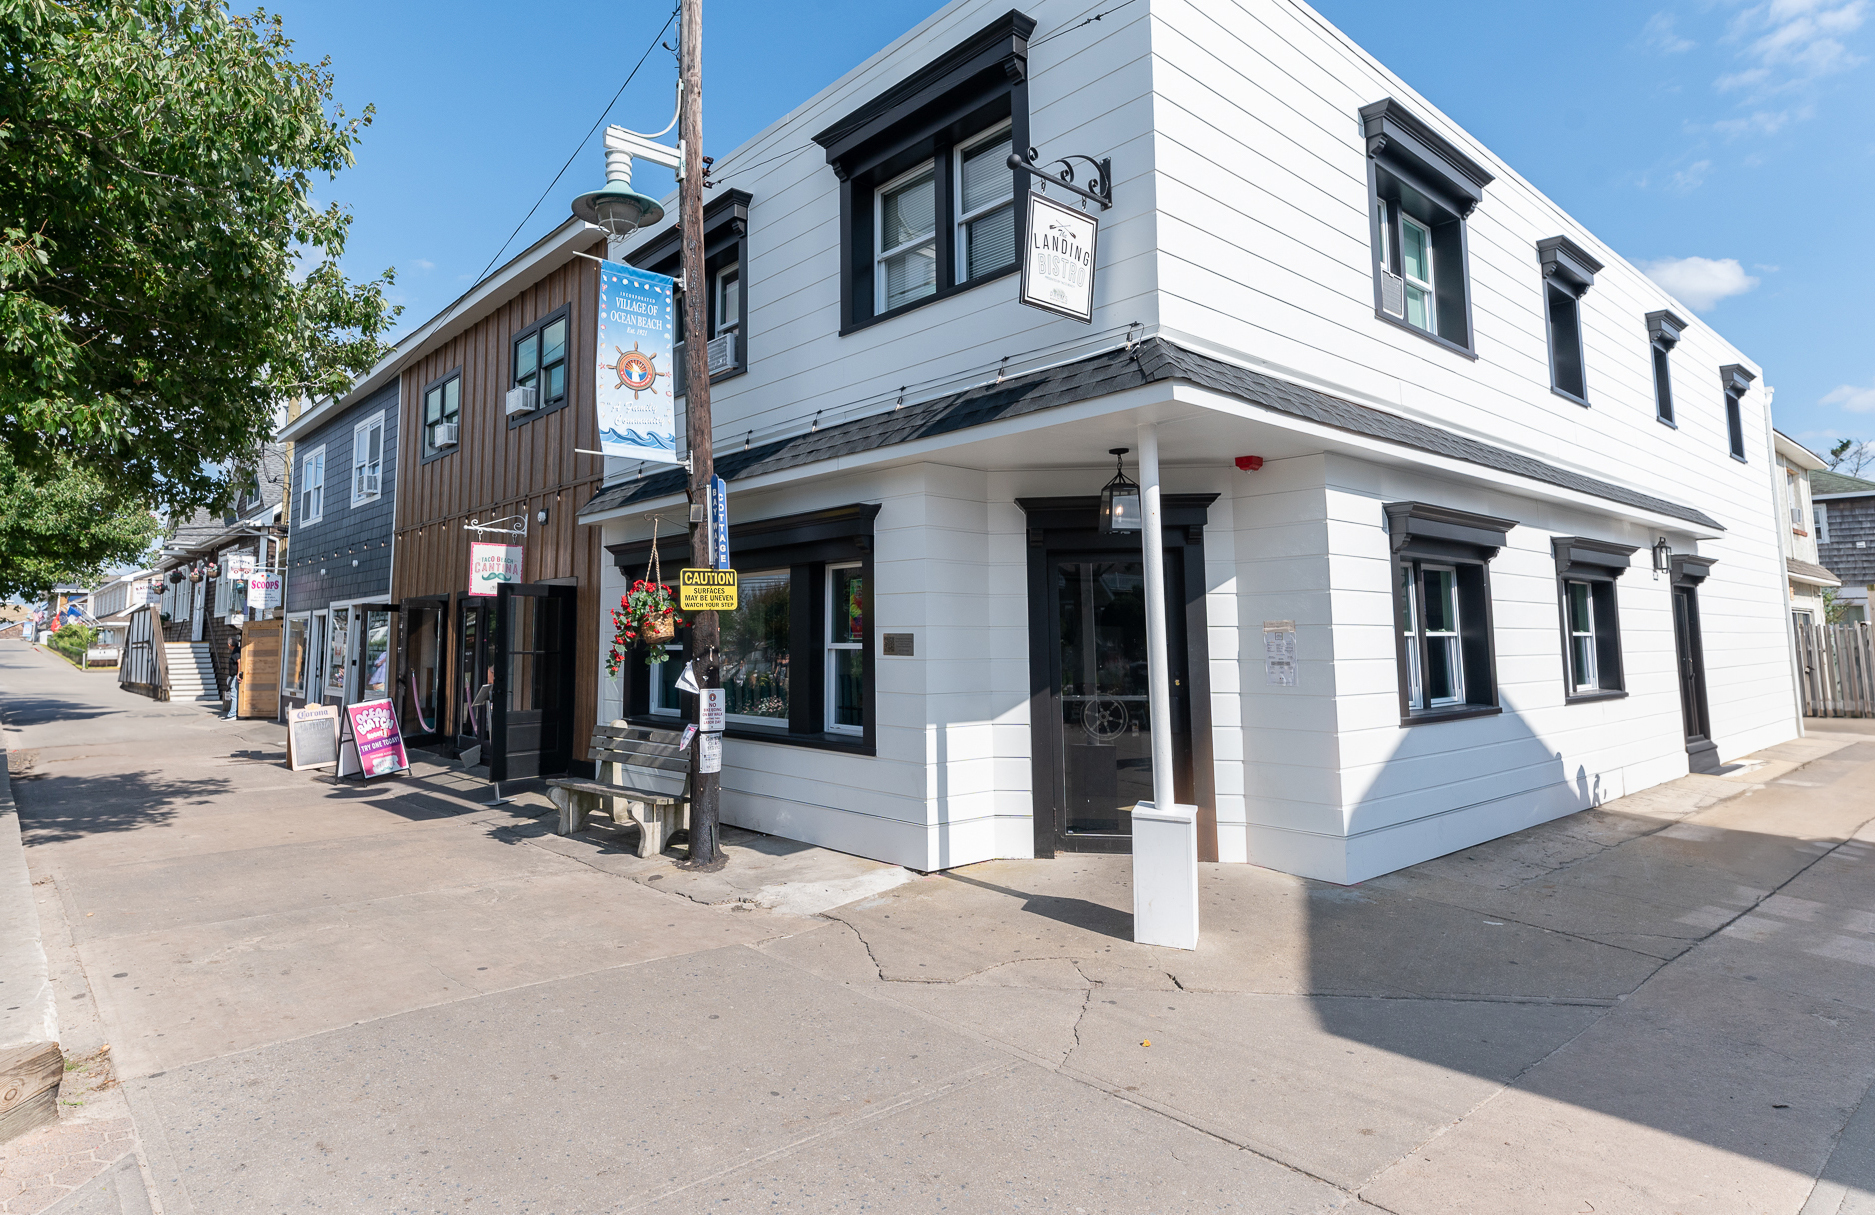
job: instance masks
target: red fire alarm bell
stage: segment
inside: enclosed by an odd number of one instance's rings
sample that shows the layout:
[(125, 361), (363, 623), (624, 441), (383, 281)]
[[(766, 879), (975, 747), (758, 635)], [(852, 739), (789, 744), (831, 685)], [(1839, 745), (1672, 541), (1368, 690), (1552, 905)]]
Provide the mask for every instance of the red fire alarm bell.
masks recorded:
[(1261, 469), (1265, 463), (1263, 457), (1254, 455), (1236, 457), (1235, 461), (1236, 467), (1244, 471), (1256, 471)]

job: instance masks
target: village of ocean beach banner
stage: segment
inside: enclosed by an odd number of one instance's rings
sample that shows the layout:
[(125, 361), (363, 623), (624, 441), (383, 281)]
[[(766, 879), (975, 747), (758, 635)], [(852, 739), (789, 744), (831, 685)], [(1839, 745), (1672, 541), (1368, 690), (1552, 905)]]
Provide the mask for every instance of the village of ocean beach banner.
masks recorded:
[(601, 449), (606, 456), (678, 464), (673, 369), (674, 316), (673, 279), (607, 260), (601, 264), (597, 345), (597, 416)]

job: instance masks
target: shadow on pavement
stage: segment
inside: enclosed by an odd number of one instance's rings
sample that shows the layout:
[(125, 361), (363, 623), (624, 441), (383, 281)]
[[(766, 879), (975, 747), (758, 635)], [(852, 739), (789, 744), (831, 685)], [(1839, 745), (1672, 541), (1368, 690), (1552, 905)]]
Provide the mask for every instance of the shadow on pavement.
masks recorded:
[(946, 879), (1024, 901), (1020, 911), (1048, 919), (1070, 927), (1129, 942), (1133, 941), (1133, 917), (1130, 913), (1092, 901), (1073, 897), (1029, 893), (966, 876), (953, 869), (942, 874)]
[(13, 786), (24, 840), (28, 846), (75, 840), (88, 836), (165, 825), (175, 817), (174, 806), (204, 803), (233, 789), (233, 783), (225, 778), (170, 779), (155, 771), (136, 771), (103, 776), (69, 776), (35, 773), (16, 779)]

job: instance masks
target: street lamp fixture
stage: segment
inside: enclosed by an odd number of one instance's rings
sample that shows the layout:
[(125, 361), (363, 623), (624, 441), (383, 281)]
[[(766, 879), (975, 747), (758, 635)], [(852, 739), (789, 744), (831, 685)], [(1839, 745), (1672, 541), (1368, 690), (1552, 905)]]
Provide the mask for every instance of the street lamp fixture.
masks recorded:
[(606, 183), (601, 189), (578, 196), (571, 205), (574, 216), (604, 228), (613, 238), (624, 238), (641, 228), (657, 224), (665, 215), (658, 201), (632, 189), (632, 160), (637, 158), (672, 169), (682, 179), (684, 148), (682, 139), (674, 149), (654, 142), (675, 126), (678, 118), (674, 115), (671, 124), (655, 135), (646, 135), (615, 126), (608, 127), (605, 134)]
[(1131, 450), (1121, 447), (1108, 450), (1116, 459), (1116, 474), (1101, 491), (1100, 502), (1099, 531), (1103, 534), (1135, 533), (1142, 530), (1143, 523), (1140, 486), (1125, 475), (1121, 466), (1121, 458)]

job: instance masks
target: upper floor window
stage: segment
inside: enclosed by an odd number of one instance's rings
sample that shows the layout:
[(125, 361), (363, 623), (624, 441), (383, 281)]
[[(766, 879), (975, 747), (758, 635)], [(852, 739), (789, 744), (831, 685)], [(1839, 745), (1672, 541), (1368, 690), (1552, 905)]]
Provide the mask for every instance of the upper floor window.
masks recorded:
[(304, 456), (302, 460), (300, 499), (300, 523), (304, 525), (319, 521), (323, 516), (325, 449), (322, 444)]
[(354, 430), (353, 449), (352, 505), (356, 506), (375, 500), (380, 497), (386, 414), (380, 412), (358, 423)]
[(1802, 477), (1798, 470), (1786, 467), (1785, 472), (1786, 496), (1790, 523), (1793, 529), (1800, 531), (1804, 530), (1805, 514), (1803, 498), (1801, 488)]
[[(538, 413), (564, 404), (567, 398), (567, 366), (568, 309), (564, 307), (524, 330), (513, 341), (511, 387), (534, 389), (533, 410)], [(531, 415), (520, 413), (510, 415), (511, 425), (525, 420)]]
[(1830, 536), (1827, 504), (1818, 502), (1813, 504), (1812, 509), (1816, 541), (1819, 545), (1831, 543)]
[(1676, 426), (1671, 382), (1669, 354), (1679, 340), (1687, 323), (1669, 310), (1661, 310), (1647, 314), (1646, 319), (1649, 334), (1656, 402), (1656, 416), (1658, 421), (1670, 426)]
[(1360, 109), (1369, 162), (1369, 212), (1371, 217), (1376, 314), (1469, 355), (1473, 353), (1473, 344), (1465, 223), (1494, 177), (1458, 148), (1390, 97)]
[(1016, 201), (1027, 183), (1027, 174), (1008, 167), (1012, 150), (1028, 147), (1027, 42), (1034, 20), (1013, 10), (815, 136), (841, 183), (842, 231), (842, 333), (1015, 271), (1019, 222)]
[(1720, 369), (1725, 401), (1725, 413), (1729, 450), (1732, 457), (1742, 463), (1746, 460), (1742, 413), (1742, 399), (1755, 379), (1755, 374), (1740, 365), (1730, 364)]
[(428, 386), (423, 393), (423, 427), (425, 454), (431, 455), (456, 449), (460, 438), (460, 410), (461, 374), (458, 370)]
[(1568, 237), (1558, 236), (1538, 242), (1537, 248), (1543, 277), (1552, 389), (1579, 404), (1587, 405), (1584, 343), (1581, 318), (1581, 301), (1593, 284), (1595, 274), (1604, 266)]
[[(722, 190), (704, 208), (703, 229), (707, 363), (713, 383), (747, 371), (749, 242), (749, 209), (753, 196), (741, 190)], [(686, 396), (688, 323), (683, 286), (682, 244), (678, 227), (674, 224), (658, 238), (632, 251), (627, 259), (633, 266), (677, 279), (673, 389), (676, 397)]]

